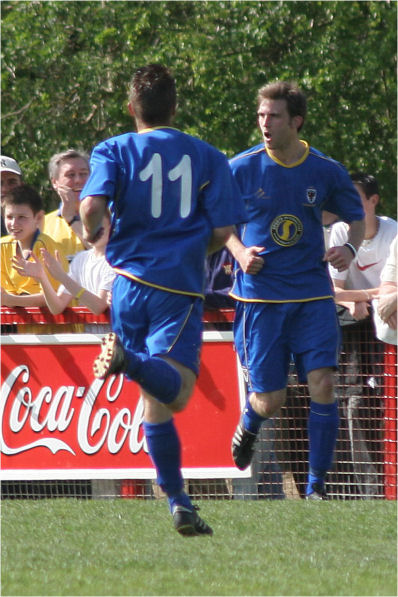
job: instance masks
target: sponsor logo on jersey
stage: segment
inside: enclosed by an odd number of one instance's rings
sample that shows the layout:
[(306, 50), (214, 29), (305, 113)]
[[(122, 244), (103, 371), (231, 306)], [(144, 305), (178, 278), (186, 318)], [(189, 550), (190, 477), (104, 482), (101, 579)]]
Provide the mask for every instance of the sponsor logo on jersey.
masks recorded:
[(303, 232), (303, 224), (296, 216), (289, 214), (282, 214), (273, 220), (271, 227), (271, 235), (274, 241), (278, 244), (285, 247), (294, 245), (301, 239)]

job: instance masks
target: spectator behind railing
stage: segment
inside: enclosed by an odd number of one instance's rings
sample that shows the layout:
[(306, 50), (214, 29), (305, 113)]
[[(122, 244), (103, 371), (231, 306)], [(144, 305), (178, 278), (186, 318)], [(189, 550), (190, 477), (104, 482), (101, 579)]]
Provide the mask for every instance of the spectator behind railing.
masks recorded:
[[(1, 187), (1, 198), (10, 190), (22, 184), (22, 171), (18, 163), (12, 158), (1, 154), (0, 159)], [(8, 234), (4, 221), (3, 214), (2, 212), (1, 219), (1, 236), (4, 236)]]
[[(61, 264), (61, 256), (57, 250), (55, 259), (45, 248), (41, 252), (45, 268), (37, 255), (32, 254), (33, 261), (27, 261), (22, 258), (14, 259), (15, 268), (21, 276), (29, 276), (39, 282), (43, 292), (46, 303), (51, 313), (56, 314), (61, 313), (75, 299), (90, 309), (94, 314), (102, 314), (108, 307), (108, 301), (115, 275), (113, 270), (105, 259), (105, 251), (109, 236), (110, 228), (110, 215), (108, 210), (103, 219), (104, 235), (93, 244), (91, 249), (81, 251), (74, 256), (70, 265), (69, 273), (65, 272)], [(61, 282), (57, 292), (55, 291), (46, 272), (46, 268), (53, 278)]]
[(376, 334), (379, 339), (387, 343), (397, 345), (397, 258), (398, 244), (397, 246), (398, 237), (396, 236), (392, 242), (390, 248), (390, 252), (381, 274), (381, 284), (379, 290), (379, 297), (373, 301), (374, 313), (374, 321), (376, 329)]
[[(397, 222), (389, 217), (376, 215), (376, 209), (380, 201), (378, 183), (374, 176), (363, 173), (355, 173), (351, 178), (361, 198), (365, 214), (365, 238), (358, 250), (356, 257), (351, 263), (348, 270), (340, 272), (329, 264), (329, 269), (334, 285), (336, 303), (347, 308), (355, 320), (359, 321), (369, 316), (370, 301), (378, 296), (381, 272), (387, 259), (391, 243), (397, 233)], [(330, 237), (330, 243), (347, 243), (347, 225), (342, 222), (338, 222), (332, 226)]]
[[(341, 404), (347, 423), (351, 456), (358, 493), (364, 497), (372, 497), (378, 493), (377, 479), (382, 472), (379, 460), (382, 452), (382, 431), (379, 413), (381, 406), (383, 381), (381, 364), (383, 360), (382, 347), (376, 340), (371, 313), (371, 300), (378, 297), (381, 280), (380, 276), (387, 259), (391, 242), (397, 234), (397, 222), (390, 218), (376, 215), (376, 209), (380, 201), (378, 183), (374, 176), (364, 173), (354, 173), (351, 178), (361, 198), (365, 214), (365, 237), (355, 257), (347, 271), (339, 272), (329, 264), (330, 275), (333, 281), (340, 322), (342, 327), (342, 350), (345, 355), (344, 364), (340, 369), (340, 387), (350, 386), (350, 392)], [(343, 244), (347, 242), (347, 229), (344, 223), (340, 222), (333, 225), (330, 236), (331, 244)], [(369, 420), (374, 421), (369, 428)]]
[[(54, 254), (58, 244), (47, 235), (39, 231), (44, 213), (42, 199), (35, 189), (23, 183), (9, 190), (2, 198), (2, 205), (8, 236), (1, 237), (1, 294), (3, 306), (14, 307), (18, 306), (27, 307), (40, 307), (46, 305), (45, 296), (37, 280), (31, 277), (23, 275), (14, 267), (15, 261), (29, 263), (34, 259), (32, 255), (40, 253), (40, 249), (44, 249), (50, 254)], [(50, 275), (49, 284), (54, 292), (58, 289), (59, 282)], [(67, 268), (66, 260), (60, 259), (60, 267)]]
[(68, 150), (55, 154), (51, 157), (48, 167), (51, 183), (60, 200), (59, 208), (45, 215), (43, 231), (52, 237), (60, 244), (62, 252), (69, 262), (76, 253), (87, 248), (82, 240), (82, 226), (79, 214), (79, 195), (89, 175), (89, 160), (86, 154), (73, 149)]

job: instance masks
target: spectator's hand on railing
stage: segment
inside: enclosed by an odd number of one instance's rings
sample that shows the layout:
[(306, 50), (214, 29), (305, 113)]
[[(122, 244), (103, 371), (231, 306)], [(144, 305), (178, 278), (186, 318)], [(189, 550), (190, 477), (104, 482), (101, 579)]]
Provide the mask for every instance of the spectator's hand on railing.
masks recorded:
[(397, 329), (397, 291), (393, 291), (393, 292), (380, 295), (377, 308), (380, 318), (386, 323), (393, 329)]
[(355, 320), (359, 321), (365, 319), (369, 316), (370, 311), (369, 310), (369, 303), (365, 301), (361, 302), (350, 302), (345, 303), (348, 308), (350, 313)]

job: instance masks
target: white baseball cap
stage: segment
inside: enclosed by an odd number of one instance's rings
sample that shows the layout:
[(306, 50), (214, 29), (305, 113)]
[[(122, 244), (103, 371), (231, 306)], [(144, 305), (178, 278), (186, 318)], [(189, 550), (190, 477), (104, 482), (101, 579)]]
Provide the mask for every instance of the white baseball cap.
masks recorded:
[(1, 154), (0, 159), (0, 172), (5, 172), (3, 171), (15, 173), (20, 176), (22, 176), (22, 172), (20, 167), (17, 162), (12, 158)]

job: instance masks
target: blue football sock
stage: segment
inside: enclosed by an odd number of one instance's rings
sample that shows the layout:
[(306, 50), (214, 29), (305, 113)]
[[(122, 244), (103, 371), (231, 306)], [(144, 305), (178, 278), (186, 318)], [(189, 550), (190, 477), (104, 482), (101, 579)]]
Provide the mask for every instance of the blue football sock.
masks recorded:
[(173, 419), (163, 423), (157, 424), (144, 422), (143, 426), (150, 456), (157, 472), (157, 481), (159, 485), (169, 498), (170, 509), (177, 504), (186, 506), (192, 510), (192, 505), (190, 500), (183, 490), (183, 480), (181, 472), (181, 450), (179, 438), (174, 423)]
[(129, 378), (135, 381), (147, 392), (164, 404), (169, 404), (174, 401), (180, 392), (181, 384), (181, 375), (173, 366), (163, 359), (155, 356), (151, 357), (143, 353), (135, 353), (129, 349), (125, 349), (125, 355), (127, 363), (127, 368), (126, 373)]
[(263, 421), (267, 419), (263, 417), (256, 413), (250, 403), (249, 398), (247, 398), (245, 406), (243, 411), (242, 418), (242, 422), (245, 429), (250, 432), (256, 434), (258, 433), (263, 422)]
[(338, 406), (337, 402), (330, 404), (322, 404), (311, 401), (308, 422), (309, 452), (309, 469), (308, 482), (306, 492), (308, 494), (312, 492), (312, 484), (317, 483), (322, 490), (325, 477), (333, 462), (334, 451), (338, 433), (339, 423)]

